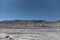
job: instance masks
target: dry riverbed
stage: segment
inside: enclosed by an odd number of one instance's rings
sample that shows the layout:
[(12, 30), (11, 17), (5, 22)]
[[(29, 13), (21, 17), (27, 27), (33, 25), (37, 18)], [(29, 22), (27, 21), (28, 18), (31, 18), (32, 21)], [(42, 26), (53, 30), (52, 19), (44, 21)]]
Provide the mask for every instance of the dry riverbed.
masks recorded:
[(4, 37), (8, 35), (14, 40), (60, 40), (60, 29), (0, 29), (0, 40), (5, 40), (5, 38)]

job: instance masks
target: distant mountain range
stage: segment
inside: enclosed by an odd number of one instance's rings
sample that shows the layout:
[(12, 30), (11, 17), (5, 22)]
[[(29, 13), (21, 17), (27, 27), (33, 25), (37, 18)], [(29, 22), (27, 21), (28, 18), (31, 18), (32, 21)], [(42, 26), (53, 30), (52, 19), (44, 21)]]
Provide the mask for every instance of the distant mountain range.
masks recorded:
[(60, 28), (60, 21), (53, 21), (55, 22), (51, 21), (51, 22), (43, 20), (13, 20), (9, 21), (8, 20), (4, 21), (0, 21), (0, 28), (7, 28), (11, 29), (9, 28), (14, 29), (27, 28)]

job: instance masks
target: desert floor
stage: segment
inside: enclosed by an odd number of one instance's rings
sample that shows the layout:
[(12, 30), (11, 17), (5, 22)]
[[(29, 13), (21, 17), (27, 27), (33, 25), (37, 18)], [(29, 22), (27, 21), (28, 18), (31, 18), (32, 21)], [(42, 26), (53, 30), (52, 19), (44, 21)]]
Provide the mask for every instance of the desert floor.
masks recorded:
[(13, 40), (60, 40), (60, 29), (0, 29), (0, 40), (6, 40), (5, 37), (5, 36), (9, 35)]

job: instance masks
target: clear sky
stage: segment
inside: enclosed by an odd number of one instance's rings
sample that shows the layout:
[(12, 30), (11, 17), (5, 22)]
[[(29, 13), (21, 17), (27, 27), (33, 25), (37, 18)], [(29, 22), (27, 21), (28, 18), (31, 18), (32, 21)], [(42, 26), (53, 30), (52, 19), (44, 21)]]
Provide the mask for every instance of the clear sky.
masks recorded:
[(12, 20), (16, 19), (23, 20), (47, 20), (51, 21), (56, 20), (60, 20), (60, 0), (0, 0), (0, 20)]

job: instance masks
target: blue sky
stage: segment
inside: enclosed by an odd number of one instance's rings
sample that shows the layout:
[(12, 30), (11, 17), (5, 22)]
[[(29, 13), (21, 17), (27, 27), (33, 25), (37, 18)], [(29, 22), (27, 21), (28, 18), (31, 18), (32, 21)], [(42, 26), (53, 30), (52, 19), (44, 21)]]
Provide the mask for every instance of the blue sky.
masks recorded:
[(49, 21), (60, 20), (60, 0), (0, 0), (0, 18), (1, 22), (3, 20), (12, 20), (16, 19), (23, 20), (48, 20)]

